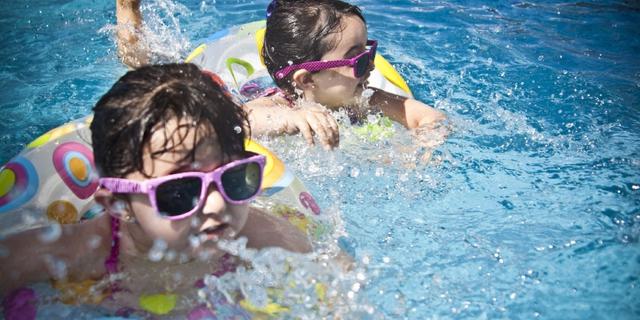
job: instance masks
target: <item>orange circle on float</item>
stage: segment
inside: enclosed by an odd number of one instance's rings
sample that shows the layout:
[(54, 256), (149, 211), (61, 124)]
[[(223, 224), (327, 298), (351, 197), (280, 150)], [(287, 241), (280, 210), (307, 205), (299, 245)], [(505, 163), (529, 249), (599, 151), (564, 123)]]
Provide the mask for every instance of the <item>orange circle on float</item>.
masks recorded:
[(15, 185), (16, 179), (16, 174), (10, 169), (6, 168), (1, 171), (0, 172), (0, 197), (2, 197), (7, 194), (12, 190)]
[(87, 167), (85, 163), (82, 159), (75, 157), (69, 160), (69, 168), (71, 172), (72, 175), (77, 179), (81, 181), (85, 181), (87, 179), (88, 173)]
[(47, 216), (52, 220), (56, 221), (61, 224), (69, 224), (74, 223), (78, 221), (78, 212), (74, 205), (68, 201), (62, 200), (58, 200), (51, 203), (47, 208)]

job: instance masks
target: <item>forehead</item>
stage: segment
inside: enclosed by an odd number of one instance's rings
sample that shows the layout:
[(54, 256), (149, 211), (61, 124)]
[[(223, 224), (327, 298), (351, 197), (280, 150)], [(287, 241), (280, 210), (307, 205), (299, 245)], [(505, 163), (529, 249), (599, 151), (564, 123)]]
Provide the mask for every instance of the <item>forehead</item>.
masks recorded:
[[(198, 126), (194, 124), (192, 120), (187, 118), (179, 120), (174, 118), (157, 127), (153, 132), (149, 143), (145, 149), (144, 158), (144, 162), (145, 172), (152, 175), (156, 173), (164, 171), (163, 168), (171, 169), (173, 167), (178, 167), (187, 165), (193, 162), (217, 162), (221, 161), (221, 149), (215, 131), (202, 125)], [(194, 158), (190, 158), (193, 154)]]
[(365, 23), (358, 17), (354, 15), (347, 15), (342, 18), (339, 31), (328, 36), (328, 40), (336, 44), (336, 47), (332, 50), (326, 53), (322, 58), (326, 60), (338, 59), (342, 59), (347, 52), (355, 46), (365, 47), (368, 36), (367, 29)]

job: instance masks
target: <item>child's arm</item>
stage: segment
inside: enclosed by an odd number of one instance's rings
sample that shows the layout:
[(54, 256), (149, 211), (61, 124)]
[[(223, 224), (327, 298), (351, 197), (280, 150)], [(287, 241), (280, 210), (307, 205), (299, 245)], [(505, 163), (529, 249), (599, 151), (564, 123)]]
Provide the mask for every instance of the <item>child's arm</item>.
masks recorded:
[(0, 240), (0, 296), (7, 294), (12, 290), (33, 283), (53, 279), (66, 278), (72, 280), (82, 280), (95, 277), (104, 274), (104, 262), (109, 253), (111, 239), (110, 234), (110, 224), (108, 218), (106, 226), (104, 216), (85, 222), (61, 226), (60, 235), (54, 239), (47, 239), (54, 236), (54, 229), (48, 227), (30, 230), (10, 236)]
[(117, 36), (118, 55), (122, 59), (123, 63), (132, 68), (138, 67), (148, 63), (148, 54), (142, 43), (140, 42), (138, 37), (142, 23), (142, 17), (140, 11), (140, 0), (116, 0)]
[(410, 129), (436, 127), (446, 118), (445, 114), (417, 100), (411, 98), (407, 98), (397, 95), (375, 88), (371, 88), (375, 94), (371, 97), (370, 104), (378, 106), (386, 116)]
[(301, 133), (307, 141), (309, 145), (314, 145), (314, 135), (326, 149), (333, 149), (339, 145), (339, 131), (337, 122), (329, 112), (324, 108), (320, 106), (291, 107), (287, 106), (287, 101), (274, 101), (273, 99), (285, 99), (277, 97), (270, 98), (264, 97), (250, 101), (245, 105), (249, 118), (252, 135), (258, 136), (263, 134), (272, 135), (294, 134)]
[(248, 238), (247, 246), (258, 249), (270, 247), (280, 247), (289, 251), (300, 253), (306, 253), (312, 250), (311, 244), (307, 236), (297, 228), (286, 220), (271, 214), (266, 213), (256, 208), (252, 207), (245, 225), (240, 235)]

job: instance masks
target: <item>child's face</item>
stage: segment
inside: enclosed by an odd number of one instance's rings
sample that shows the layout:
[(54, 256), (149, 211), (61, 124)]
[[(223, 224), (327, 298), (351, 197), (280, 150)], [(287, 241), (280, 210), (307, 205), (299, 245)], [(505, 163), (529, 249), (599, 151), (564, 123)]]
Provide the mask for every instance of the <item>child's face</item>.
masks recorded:
[[(354, 77), (352, 67), (345, 66), (323, 70), (313, 74), (314, 86), (311, 90), (313, 100), (326, 106), (335, 108), (356, 103), (366, 85), (366, 82), (370, 74), (369, 72), (361, 78)], [(368, 37), (367, 28), (363, 21), (356, 16), (350, 15), (342, 18), (341, 24), (342, 32), (338, 32), (330, 35), (329, 38), (337, 43), (336, 47), (322, 56), (321, 60), (336, 60), (352, 58), (365, 51)]]
[[(152, 243), (156, 238), (166, 241), (168, 249), (176, 250), (180, 253), (190, 253), (195, 255), (206, 250), (214, 249), (218, 238), (232, 238), (243, 228), (247, 219), (249, 209), (248, 205), (233, 205), (226, 202), (214, 184), (211, 184), (204, 202), (196, 213), (184, 219), (172, 221), (161, 217), (152, 206), (146, 194), (129, 194), (132, 213), (139, 226), (147, 237), (147, 242)], [(144, 171), (153, 178), (177, 173), (193, 171), (209, 172), (237, 158), (224, 159), (215, 133), (205, 133), (201, 127), (196, 134), (195, 128), (179, 127), (188, 125), (188, 120), (182, 120), (179, 124), (175, 119), (165, 124), (165, 129), (161, 129), (154, 132), (150, 141), (150, 146), (145, 150), (144, 159)], [(135, 172), (124, 178), (134, 180), (143, 180), (148, 179), (140, 172)], [(195, 248), (190, 248), (190, 238), (195, 238), (203, 242)], [(195, 144), (195, 162), (187, 156)], [(152, 158), (151, 154), (163, 150), (168, 139), (166, 146), (169, 151), (162, 153)]]

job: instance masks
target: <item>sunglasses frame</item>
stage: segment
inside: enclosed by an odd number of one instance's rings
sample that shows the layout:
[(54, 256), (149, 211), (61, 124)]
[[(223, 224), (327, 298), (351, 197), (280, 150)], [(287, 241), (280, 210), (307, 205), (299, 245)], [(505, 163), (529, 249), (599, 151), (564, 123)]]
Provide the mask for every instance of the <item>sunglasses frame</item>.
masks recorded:
[(276, 72), (274, 76), (278, 79), (282, 79), (294, 71), (302, 69), (312, 72), (339, 67), (348, 66), (352, 67), (354, 78), (361, 78), (367, 70), (361, 75), (358, 76), (356, 68), (357, 62), (359, 59), (367, 55), (369, 56), (369, 60), (368, 67), (374, 61), (377, 49), (377, 40), (367, 40), (366, 45), (371, 47), (369, 49), (350, 59), (323, 61), (313, 61), (296, 64), (285, 67)]
[[(170, 220), (180, 220), (188, 217), (192, 215), (200, 209), (205, 201), (211, 183), (215, 183), (217, 189), (223, 197), (225, 201), (231, 204), (238, 205), (247, 203), (253, 199), (260, 193), (266, 159), (264, 155), (247, 152), (252, 155), (246, 158), (232, 161), (209, 172), (185, 172), (139, 181), (120, 178), (113, 178), (107, 177), (99, 179), (100, 188), (104, 188), (114, 193), (128, 193), (147, 194), (152, 205), (160, 217)], [(156, 189), (162, 184), (169, 181), (194, 177), (199, 179), (203, 182), (197, 204), (189, 211), (175, 216), (163, 215), (157, 206)], [(227, 194), (221, 179), (223, 174), (228, 170), (249, 163), (257, 163), (260, 169), (259, 182), (259, 186), (254, 194), (246, 199), (240, 200), (233, 200)]]

